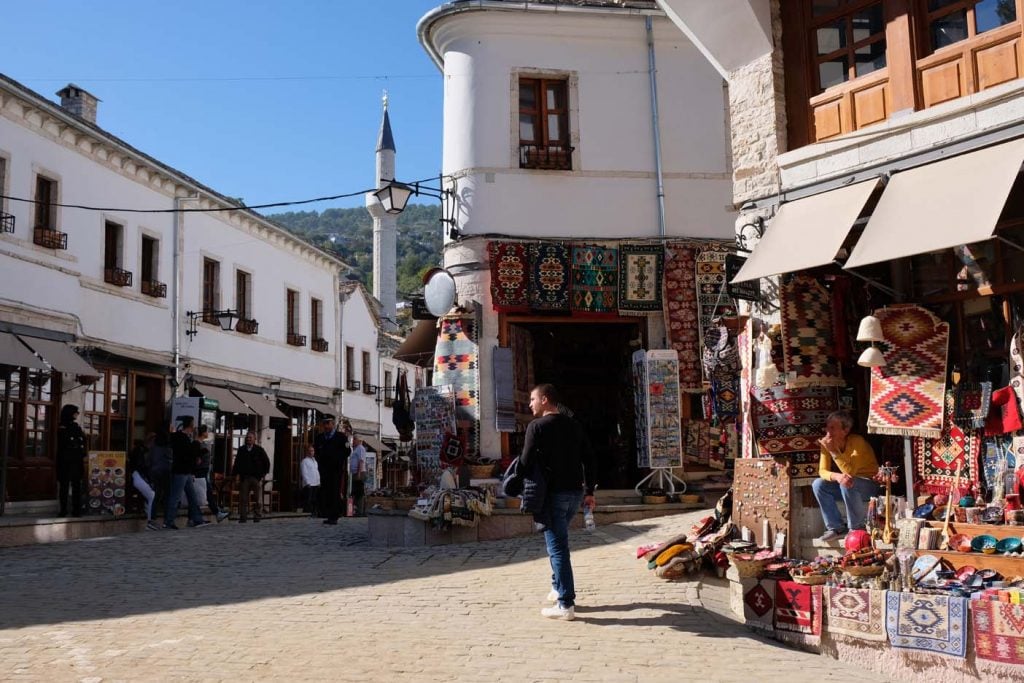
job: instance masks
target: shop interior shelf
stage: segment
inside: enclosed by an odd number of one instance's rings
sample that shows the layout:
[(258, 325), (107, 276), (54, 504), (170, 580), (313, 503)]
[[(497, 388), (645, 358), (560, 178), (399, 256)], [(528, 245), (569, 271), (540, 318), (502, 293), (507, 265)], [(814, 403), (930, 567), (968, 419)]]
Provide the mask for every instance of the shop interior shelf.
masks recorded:
[[(1019, 526), (984, 524), (975, 524), (957, 523), (950, 520), (950, 534), (964, 534), (972, 538), (979, 535), (989, 535), (999, 540), (1009, 537), (1015, 537), (1024, 539), (1024, 526)], [(932, 521), (927, 524), (933, 528), (942, 528), (944, 522), (936, 521)]]
[(964, 553), (952, 551), (922, 550), (917, 550), (916, 555), (931, 555), (945, 560), (946, 564), (955, 569), (965, 566), (971, 566), (977, 569), (994, 569), (1007, 578), (1024, 576), (1024, 558), (999, 555), (988, 555), (980, 553)]

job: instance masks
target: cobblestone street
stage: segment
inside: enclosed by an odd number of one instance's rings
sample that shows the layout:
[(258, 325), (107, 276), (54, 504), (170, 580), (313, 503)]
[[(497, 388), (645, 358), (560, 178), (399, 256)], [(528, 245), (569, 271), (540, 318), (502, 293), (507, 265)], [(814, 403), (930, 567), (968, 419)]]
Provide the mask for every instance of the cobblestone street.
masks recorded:
[(262, 524), (234, 524), (6, 549), (0, 557), (0, 679), (22, 681), (197, 680), (506, 681), (738, 681), (765, 680), (862, 682), (882, 679), (829, 659), (796, 651), (762, 639), (702, 606), (701, 601), (727, 603), (724, 589), (656, 580), (634, 556), (636, 545), (688, 529), (696, 513), (603, 527), (593, 533), (573, 532), (572, 539), (579, 597), (576, 622), (548, 622), (538, 615), (549, 586), (549, 568), (540, 537), (446, 547), (388, 550), (370, 548), (365, 535), (366, 520), (350, 519), (333, 528), (308, 519), (265, 520)]

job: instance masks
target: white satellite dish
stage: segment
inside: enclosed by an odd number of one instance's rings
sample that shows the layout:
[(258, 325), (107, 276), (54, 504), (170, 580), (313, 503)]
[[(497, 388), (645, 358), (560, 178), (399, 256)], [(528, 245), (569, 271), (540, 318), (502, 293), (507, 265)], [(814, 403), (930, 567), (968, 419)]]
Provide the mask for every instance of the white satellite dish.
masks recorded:
[(456, 284), (454, 278), (447, 270), (437, 268), (428, 272), (424, 277), (424, 302), (427, 309), (432, 315), (439, 317), (449, 312), (456, 301)]

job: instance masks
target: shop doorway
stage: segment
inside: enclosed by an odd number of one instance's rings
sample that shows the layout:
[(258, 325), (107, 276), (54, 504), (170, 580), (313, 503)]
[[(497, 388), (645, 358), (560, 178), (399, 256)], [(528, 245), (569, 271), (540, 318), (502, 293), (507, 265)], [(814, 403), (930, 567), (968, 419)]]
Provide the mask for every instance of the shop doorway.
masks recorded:
[[(631, 375), (631, 354), (645, 344), (640, 322), (620, 320), (605, 322), (517, 322), (512, 324), (518, 337), (525, 331), (529, 336), (529, 368), (514, 368), (518, 377), (528, 372), (530, 384), (551, 383), (558, 389), (564, 404), (570, 408), (586, 430), (594, 450), (598, 470), (597, 484), (604, 489), (631, 489), (641, 477), (636, 464), (635, 445), (634, 400)], [(521, 433), (516, 433), (518, 443), (510, 443), (514, 455), (521, 451)]]
[(148, 433), (156, 433), (160, 431), (164, 416), (165, 409), (164, 392), (164, 379), (159, 376), (133, 373), (134, 385), (132, 396), (132, 444), (136, 441), (143, 441)]

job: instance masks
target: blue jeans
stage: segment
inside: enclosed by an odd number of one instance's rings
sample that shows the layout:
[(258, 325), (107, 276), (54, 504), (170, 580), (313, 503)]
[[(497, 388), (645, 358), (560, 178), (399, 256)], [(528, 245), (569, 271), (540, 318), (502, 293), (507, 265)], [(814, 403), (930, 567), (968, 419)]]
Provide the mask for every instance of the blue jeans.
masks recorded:
[[(878, 493), (878, 484), (871, 479), (854, 477), (852, 487), (848, 488), (843, 487), (837, 482), (817, 478), (812, 485), (812, 490), (819, 504), (826, 527), (839, 533), (844, 530), (864, 529), (868, 498)], [(839, 512), (837, 502), (839, 498), (843, 500), (847, 513), (848, 524), (844, 524)]]
[(188, 503), (188, 514), (189, 520), (195, 523), (204, 521), (192, 482), (192, 474), (173, 474), (166, 504), (164, 522), (166, 526), (174, 523), (181, 495), (184, 490)]
[(568, 530), (571, 522), (579, 511), (585, 494), (581, 491), (550, 492), (545, 503), (545, 513), (550, 522), (544, 533), (545, 540), (552, 570), (552, 586), (559, 596), (559, 603), (564, 607), (574, 606), (575, 596), (573, 573), (570, 558)]

